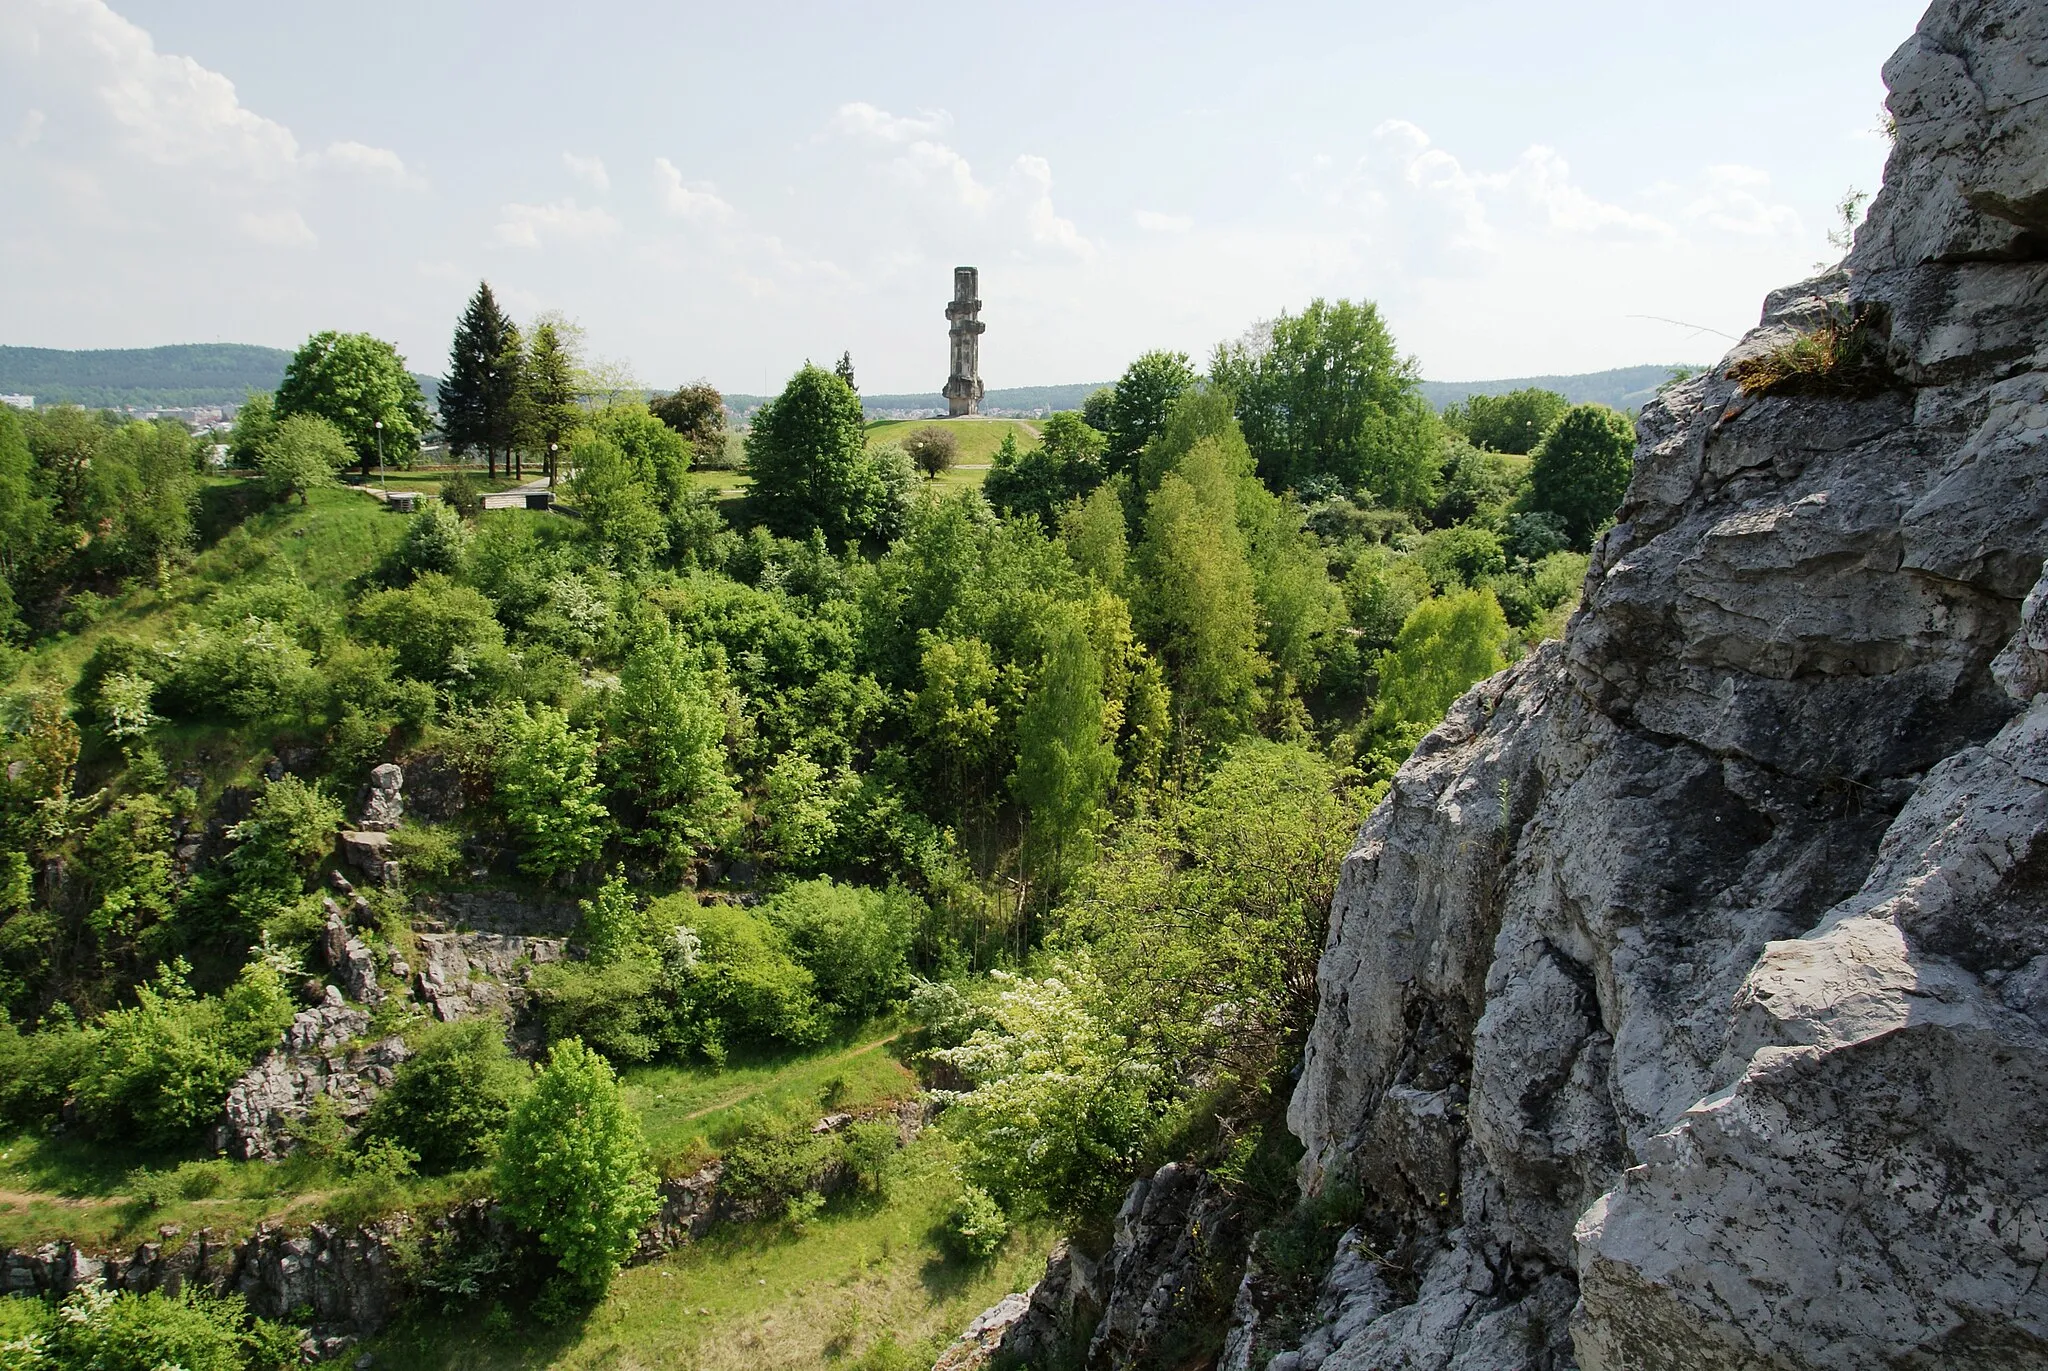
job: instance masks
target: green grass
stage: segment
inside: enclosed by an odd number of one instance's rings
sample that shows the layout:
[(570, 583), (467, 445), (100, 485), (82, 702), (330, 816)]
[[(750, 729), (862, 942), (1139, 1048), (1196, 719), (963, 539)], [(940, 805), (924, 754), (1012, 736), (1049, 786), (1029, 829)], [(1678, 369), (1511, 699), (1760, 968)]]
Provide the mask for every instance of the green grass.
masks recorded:
[(961, 420), (882, 420), (866, 425), (870, 446), (902, 442), (913, 430), (930, 425), (936, 425), (955, 435), (958, 446), (956, 462), (961, 466), (986, 466), (1007, 435), (1014, 434), (1020, 450), (1038, 446), (1039, 428), (1024, 420), (973, 418)]
[(1026, 1225), (987, 1263), (950, 1259), (938, 1244), (939, 1225), (959, 1186), (951, 1146), (929, 1131), (898, 1156), (886, 1199), (842, 1199), (798, 1230), (783, 1222), (724, 1229), (657, 1262), (624, 1271), (603, 1303), (577, 1322), (554, 1326), (529, 1324), (520, 1310), (466, 1307), (445, 1315), (423, 1310), (365, 1346), (379, 1364), (428, 1371), (525, 1371), (529, 1368), (727, 1371), (780, 1371), (784, 1368), (929, 1366), (937, 1354), (982, 1308), (1036, 1280), (1055, 1232), (1047, 1225)]
[[(408, 1180), (375, 1196), (354, 1189), (329, 1166), (302, 1159), (276, 1163), (211, 1160), (21, 1132), (0, 1135), (0, 1248), (30, 1246), (63, 1238), (103, 1251), (155, 1238), (161, 1226), (176, 1225), (189, 1234), (204, 1226), (223, 1239), (245, 1235), (261, 1221), (308, 1222), (325, 1217), (354, 1217), (406, 1207), (431, 1213), (448, 1209), (485, 1188), (487, 1172)], [(150, 1204), (136, 1195), (144, 1178), (155, 1178), (161, 1203)]]
[(722, 1145), (760, 1120), (790, 1116), (812, 1119), (832, 1110), (858, 1110), (914, 1096), (917, 1084), (911, 1073), (890, 1053), (895, 1034), (879, 1024), (870, 1031), (799, 1056), (734, 1057), (723, 1070), (707, 1065), (637, 1067), (624, 1075), (627, 1102), (641, 1115), (649, 1147), (666, 1175), (686, 1174), (717, 1153)]

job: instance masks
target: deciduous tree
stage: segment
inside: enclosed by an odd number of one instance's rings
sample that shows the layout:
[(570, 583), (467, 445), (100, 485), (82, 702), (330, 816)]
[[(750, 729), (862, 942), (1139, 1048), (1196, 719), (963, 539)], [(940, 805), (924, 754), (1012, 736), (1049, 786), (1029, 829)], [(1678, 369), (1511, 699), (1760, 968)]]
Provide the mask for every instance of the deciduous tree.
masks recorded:
[(1564, 525), (1576, 550), (1588, 550), (1594, 533), (1614, 514), (1631, 476), (1635, 434), (1629, 417), (1600, 404), (1575, 405), (1556, 424), (1533, 452), (1531, 504), (1536, 511), (1555, 515)]
[(427, 424), (424, 398), (395, 346), (363, 333), (344, 334), (328, 331), (315, 335), (295, 353), (276, 394), (275, 411), (280, 420), (295, 414), (319, 415), (335, 425), (356, 455), (366, 476), (379, 455), (379, 421), (384, 459), (408, 466), (416, 456)]

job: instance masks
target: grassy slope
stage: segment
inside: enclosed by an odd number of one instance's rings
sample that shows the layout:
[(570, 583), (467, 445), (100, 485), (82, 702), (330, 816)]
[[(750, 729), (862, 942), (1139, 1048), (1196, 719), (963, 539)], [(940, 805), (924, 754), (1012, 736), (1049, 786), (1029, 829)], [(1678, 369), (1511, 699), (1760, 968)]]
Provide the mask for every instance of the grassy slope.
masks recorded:
[(1053, 1232), (1027, 1226), (986, 1264), (948, 1259), (935, 1236), (956, 1185), (947, 1140), (928, 1133), (899, 1156), (886, 1199), (840, 1201), (796, 1232), (786, 1222), (728, 1230), (652, 1264), (625, 1271), (603, 1303), (577, 1324), (538, 1327), (501, 1313), (480, 1319), (475, 1310), (448, 1317), (422, 1312), (367, 1346), (380, 1364), (429, 1371), (511, 1371), (515, 1368), (604, 1368), (608, 1371), (694, 1368), (698, 1371), (775, 1371), (833, 1364), (876, 1367), (929, 1366), (937, 1351), (982, 1309), (1037, 1278)]
[(955, 420), (887, 420), (868, 423), (867, 430), (871, 446), (902, 442), (913, 430), (930, 425), (936, 425), (954, 434), (959, 445), (957, 461), (961, 466), (986, 466), (1007, 434), (1015, 434), (1020, 450), (1035, 447), (1039, 439), (1039, 429), (1035, 424), (1022, 420), (974, 418)]

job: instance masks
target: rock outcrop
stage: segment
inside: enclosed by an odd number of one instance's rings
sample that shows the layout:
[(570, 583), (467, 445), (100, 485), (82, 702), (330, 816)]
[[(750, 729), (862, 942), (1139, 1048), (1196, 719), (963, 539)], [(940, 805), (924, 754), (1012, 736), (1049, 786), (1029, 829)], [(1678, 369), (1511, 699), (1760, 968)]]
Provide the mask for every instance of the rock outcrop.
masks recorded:
[(396, 1069), (410, 1054), (403, 1039), (393, 1036), (374, 1042), (363, 1041), (370, 1028), (370, 1015), (345, 1004), (332, 985), (325, 1003), (298, 1013), (279, 1046), (266, 1054), (229, 1090), (221, 1118), (208, 1141), (214, 1150), (238, 1159), (279, 1159), (297, 1147), (297, 1133), (318, 1101), (328, 1099), (345, 1126), (360, 1124), (377, 1094), (394, 1082)]
[(525, 982), (534, 966), (563, 959), (566, 940), (487, 933), (423, 933), (416, 936), (420, 964), (414, 974), (417, 996), (439, 1020), (451, 1021), (479, 1014), (509, 1015), (525, 1003)]
[[(1885, 70), (1897, 132), (1884, 186), (1842, 269), (1769, 297), (1761, 324), (1715, 372), (1668, 391), (1642, 413), (1634, 478), (1565, 637), (1466, 695), (1402, 770), (1347, 861), (1320, 976), (1321, 1005), (1289, 1122), (1306, 1146), (1303, 1185), (1357, 1184), (1379, 1257), (1405, 1288), (1333, 1290), (1320, 1329), (1296, 1350), (1238, 1337), (1239, 1364), (1280, 1368), (1804, 1368), (2048, 1366), (2048, 1153), (2048, 699), (2048, 583), (2036, 586), (2048, 548), (2048, 8), (2034, 0), (1939, 0)], [(1857, 384), (1742, 394), (1726, 372), (1808, 331), (1855, 326), (1883, 355)]]

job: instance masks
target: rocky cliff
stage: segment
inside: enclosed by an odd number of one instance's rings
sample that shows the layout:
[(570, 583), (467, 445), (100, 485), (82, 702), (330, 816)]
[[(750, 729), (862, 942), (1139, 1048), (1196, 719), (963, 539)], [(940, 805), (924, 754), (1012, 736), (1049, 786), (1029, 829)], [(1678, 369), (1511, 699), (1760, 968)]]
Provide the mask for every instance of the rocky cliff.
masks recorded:
[[(1349, 856), (1320, 973), (1320, 1010), (1289, 1122), (1306, 1146), (1304, 1188), (1357, 1184), (1367, 1209), (1324, 1293), (1343, 1321), (1295, 1351), (1258, 1338), (1256, 1302), (1241, 1302), (1237, 1364), (1291, 1368), (1810, 1368), (2048, 1366), (2048, 932), (2048, 579), (2037, 585), (2048, 550), (2048, 5), (2036, 0), (1939, 0), (1885, 69), (1897, 131), (1884, 186), (1841, 269), (1770, 296), (1760, 325), (1716, 371), (1668, 392), (1641, 415), (1635, 475), (1565, 638), (1469, 693), (1403, 769)], [(1803, 335), (1863, 348), (1866, 360), (1756, 395), (1728, 378)]]

